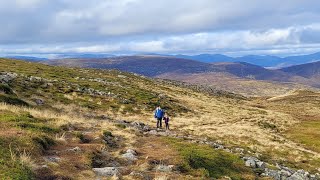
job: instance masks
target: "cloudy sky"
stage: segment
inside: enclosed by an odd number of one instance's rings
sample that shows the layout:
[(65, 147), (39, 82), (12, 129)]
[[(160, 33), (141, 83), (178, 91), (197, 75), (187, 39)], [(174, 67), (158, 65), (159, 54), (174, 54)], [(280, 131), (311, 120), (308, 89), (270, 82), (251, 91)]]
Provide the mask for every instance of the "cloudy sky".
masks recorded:
[(312, 53), (320, 50), (320, 0), (314, 0), (226, 0), (118, 0), (0, 0), (0, 54), (41, 54), (64, 53), (104, 53), (119, 54), (142, 53), (194, 54), (203, 53), (221, 53), (235, 56), (247, 54), (269, 54), (282, 55)]

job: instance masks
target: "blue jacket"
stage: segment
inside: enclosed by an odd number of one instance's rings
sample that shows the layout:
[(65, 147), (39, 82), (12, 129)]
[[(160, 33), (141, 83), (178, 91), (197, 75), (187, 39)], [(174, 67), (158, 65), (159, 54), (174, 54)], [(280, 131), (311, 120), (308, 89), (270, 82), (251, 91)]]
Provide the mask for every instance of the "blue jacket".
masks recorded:
[(164, 114), (164, 111), (161, 109), (156, 109), (155, 114), (155, 118), (163, 118)]

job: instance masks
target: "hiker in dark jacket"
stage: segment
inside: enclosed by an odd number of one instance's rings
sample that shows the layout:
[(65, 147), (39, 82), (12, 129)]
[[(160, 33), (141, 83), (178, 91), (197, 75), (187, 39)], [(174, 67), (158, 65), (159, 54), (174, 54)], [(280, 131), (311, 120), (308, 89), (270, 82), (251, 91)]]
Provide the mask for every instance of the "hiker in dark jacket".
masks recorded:
[(158, 106), (155, 111), (154, 117), (157, 119), (157, 128), (162, 128), (162, 120), (164, 116), (164, 111), (160, 108), (162, 107)]
[(167, 115), (162, 119), (164, 119), (166, 127), (166, 130), (169, 130), (169, 121), (170, 119), (168, 115)]

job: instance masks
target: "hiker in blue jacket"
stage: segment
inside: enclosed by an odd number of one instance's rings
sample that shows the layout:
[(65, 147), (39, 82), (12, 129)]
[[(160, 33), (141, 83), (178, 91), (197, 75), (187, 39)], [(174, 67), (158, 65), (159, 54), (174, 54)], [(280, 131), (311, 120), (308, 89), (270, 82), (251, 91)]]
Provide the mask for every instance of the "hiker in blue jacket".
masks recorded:
[(158, 106), (155, 111), (154, 117), (157, 119), (157, 128), (162, 128), (162, 119), (163, 119), (165, 112), (164, 114), (164, 110), (162, 110), (160, 106)]

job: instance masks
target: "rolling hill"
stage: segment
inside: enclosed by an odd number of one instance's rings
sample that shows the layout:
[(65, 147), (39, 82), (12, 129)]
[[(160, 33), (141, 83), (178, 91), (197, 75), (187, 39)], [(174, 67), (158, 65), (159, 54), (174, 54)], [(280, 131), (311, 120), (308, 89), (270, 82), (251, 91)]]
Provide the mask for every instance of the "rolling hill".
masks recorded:
[[(45, 61), (48, 64), (55, 65), (104, 69), (117, 69), (123, 71), (141, 74), (145, 76), (162, 78), (200, 84), (209, 85), (226, 90), (246, 95), (267, 95), (266, 92), (273, 92), (271, 95), (283, 94), (285, 90), (316, 87), (320, 87), (320, 81), (316, 79), (312, 79), (300, 76), (297, 74), (290, 73), (280, 70), (267, 69), (259, 66), (243, 62), (232, 62), (210, 63), (206, 63), (188, 59), (154, 55), (143, 56), (128, 56), (99, 59), (66, 59)], [(267, 86), (273, 89), (272, 91), (264, 91)], [(261, 85), (256, 87), (255, 83)], [(285, 87), (281, 90), (281, 86)]]
[(157, 56), (149, 55), (147, 56), (127, 56), (110, 58), (98, 59), (68, 59), (54, 60), (46, 61), (45, 63), (53, 65), (60, 65), (82, 67), (90, 68), (107, 69), (118, 69), (118, 70), (136, 73), (151, 77), (155, 77), (167, 73), (171, 73), (182, 74), (186, 73), (191, 74), (195, 73), (218, 72), (228, 73), (241, 78), (248, 78), (262, 80), (289, 81), (293, 76), (290, 74), (277, 70), (271, 70), (255, 65), (247, 63), (242, 62), (224, 63), (212, 63), (210, 64), (186, 59), (162, 56)]
[[(249, 98), (222, 91), (211, 91), (205, 88), (172, 81), (159, 80), (121, 71), (54, 66), (16, 60), (0, 59), (0, 163), (0, 177), (6, 179), (94, 179), (115, 176), (125, 179), (165, 178), (184, 179), (219, 179), (228, 177), (234, 179), (256, 179), (275, 178), (287, 170), (286, 177), (302, 177), (306, 179), (315, 177), (319, 166), (320, 144), (316, 141), (320, 126), (318, 122), (320, 93), (311, 91), (294, 91), (281, 96)], [(171, 118), (171, 131), (166, 131), (154, 128), (153, 109), (160, 104)]]
[(281, 71), (282, 71), (299, 76), (307, 78), (316, 79), (320, 79), (320, 61), (316, 62), (299, 65), (293, 66), (281, 69)]

